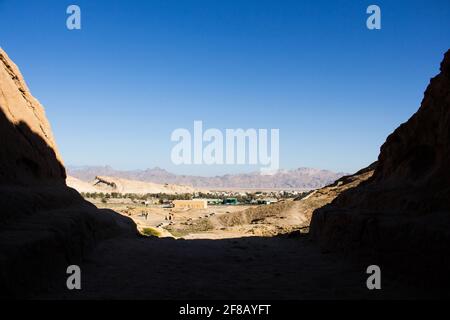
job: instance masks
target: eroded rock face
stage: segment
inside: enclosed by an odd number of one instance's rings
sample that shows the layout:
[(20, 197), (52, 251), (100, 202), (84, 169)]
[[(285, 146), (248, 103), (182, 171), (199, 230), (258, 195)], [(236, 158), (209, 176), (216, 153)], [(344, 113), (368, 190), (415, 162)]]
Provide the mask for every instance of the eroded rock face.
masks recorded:
[(34, 288), (46, 286), (46, 282), (56, 274), (64, 276), (67, 266), (80, 262), (84, 255), (100, 241), (109, 237), (124, 235), (136, 235), (136, 228), (132, 221), (108, 210), (99, 210), (87, 202), (74, 190), (67, 187), (65, 183), (66, 173), (43, 108), (30, 93), (18, 68), (8, 57), (4, 51), (0, 49), (0, 137), (1, 141), (0, 156), (0, 297), (28, 297)]
[(57, 182), (64, 183), (65, 171), (48, 121), (42, 106), (31, 94), (19, 70), (4, 51), (0, 48), (0, 134), (2, 138), (2, 145), (0, 153), (0, 184), (23, 184), (42, 183), (49, 180), (53, 183)]
[(313, 213), (316, 209), (321, 208), (330, 203), (343, 193), (352, 188), (354, 188), (371, 178), (377, 164), (376, 162), (352, 175), (345, 176), (335, 181), (334, 183), (320, 189), (314, 191), (303, 199), (299, 199), (299, 210), (306, 218), (305, 224), (309, 226), (310, 224)]
[(311, 234), (325, 249), (338, 249), (350, 252), (358, 250), (397, 274), (403, 273), (416, 276), (416, 281), (439, 286), (450, 283), (450, 276), (446, 274), (450, 266), (449, 254), (450, 250), (450, 50), (443, 59), (440, 74), (431, 80), (419, 110), (411, 118), (392, 133), (382, 147), (377, 166), (372, 178), (358, 186), (343, 193), (330, 204), (316, 211), (313, 216), (311, 226)]

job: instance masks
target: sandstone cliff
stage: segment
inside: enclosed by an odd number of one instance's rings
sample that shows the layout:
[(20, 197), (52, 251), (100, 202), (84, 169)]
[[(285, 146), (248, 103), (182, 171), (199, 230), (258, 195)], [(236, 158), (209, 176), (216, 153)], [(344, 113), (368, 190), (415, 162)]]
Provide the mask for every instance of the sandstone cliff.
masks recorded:
[(4, 51), (0, 49), (0, 135), (2, 143), (0, 154), (0, 297), (25, 297), (31, 293), (28, 289), (38, 286), (40, 281), (45, 285), (46, 280), (56, 274), (64, 275), (68, 265), (76, 263), (99, 241), (108, 237), (120, 235), (132, 235), (135, 231), (134, 225), (131, 221), (111, 211), (99, 210), (83, 200), (79, 194), (65, 185), (65, 169), (53, 138), (52, 132), (43, 108), (31, 94), (18, 68), (9, 58)]
[(403, 124), (390, 135), (382, 147), (373, 177), (358, 186), (343, 193), (330, 204), (316, 211), (313, 216), (311, 226), (311, 234), (325, 249), (339, 249), (351, 253), (356, 252), (363, 253), (372, 261), (382, 265), (388, 273), (401, 275), (427, 286), (445, 287), (450, 281), (448, 273), (450, 266), (450, 96), (450, 52), (448, 50), (441, 65), (441, 73), (432, 79), (425, 93), (420, 109), (407, 122)]
[(42, 106), (31, 94), (17, 66), (12, 62), (4, 51), (0, 48), (0, 132), (2, 139), (2, 149), (0, 155), (0, 184), (28, 184), (37, 182), (42, 183), (45, 179), (54, 182), (64, 183), (65, 175), (65, 170), (62, 165), (62, 161), (55, 143), (51, 129)]

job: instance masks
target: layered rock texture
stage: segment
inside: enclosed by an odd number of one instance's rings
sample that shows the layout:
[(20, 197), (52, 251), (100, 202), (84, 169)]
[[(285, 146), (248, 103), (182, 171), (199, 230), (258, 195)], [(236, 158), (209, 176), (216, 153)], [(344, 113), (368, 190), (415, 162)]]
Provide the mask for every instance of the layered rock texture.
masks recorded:
[(1, 112), (0, 117), (1, 125), (2, 149), (0, 155), (0, 183), (27, 184), (36, 182), (41, 183), (45, 181), (64, 183), (65, 171), (53, 137), (51, 129), (43, 108), (40, 104), (31, 94), (17, 66), (12, 62), (4, 51), (0, 49), (0, 104)]
[(31, 94), (19, 70), (4, 51), (0, 49), (0, 135), (1, 139), (0, 162), (0, 296), (13, 297), (23, 297), (30, 293), (29, 288), (37, 286), (39, 281), (44, 282), (55, 273), (64, 274), (68, 265), (79, 262), (86, 252), (93, 248), (98, 241), (113, 236), (134, 234), (135, 230), (134, 225), (131, 221), (111, 211), (101, 211), (83, 200), (77, 192), (67, 187), (65, 183), (66, 173), (43, 108)]
[(423, 285), (444, 288), (450, 283), (450, 219), (450, 50), (445, 55), (440, 67), (441, 73), (432, 79), (425, 93), (420, 109), (407, 122), (403, 124), (390, 135), (382, 147), (376, 168), (372, 177), (358, 186), (342, 193), (330, 204), (316, 211), (313, 216), (311, 226), (311, 234), (325, 249), (338, 249), (350, 252), (358, 251), (365, 254), (369, 260), (381, 265), (384, 270), (393, 274), (402, 275)]

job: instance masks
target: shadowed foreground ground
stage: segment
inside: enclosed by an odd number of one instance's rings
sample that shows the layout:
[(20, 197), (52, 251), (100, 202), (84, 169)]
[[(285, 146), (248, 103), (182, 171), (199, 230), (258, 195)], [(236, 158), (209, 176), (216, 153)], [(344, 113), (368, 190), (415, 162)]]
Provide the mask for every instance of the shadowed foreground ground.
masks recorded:
[(335, 299), (413, 298), (422, 297), (409, 288), (389, 280), (385, 275), (382, 279), (382, 290), (376, 292), (367, 290), (365, 267), (350, 263), (333, 254), (322, 254), (315, 245), (305, 238), (296, 238), (279, 237), (275, 238), (247, 238), (216, 240), (184, 240), (139, 238), (117, 238), (105, 241), (91, 254), (81, 266), (82, 272), (82, 291), (70, 291), (65, 288), (65, 269), (52, 285), (34, 297), (45, 299), (90, 299), (94, 298), (125, 299)]

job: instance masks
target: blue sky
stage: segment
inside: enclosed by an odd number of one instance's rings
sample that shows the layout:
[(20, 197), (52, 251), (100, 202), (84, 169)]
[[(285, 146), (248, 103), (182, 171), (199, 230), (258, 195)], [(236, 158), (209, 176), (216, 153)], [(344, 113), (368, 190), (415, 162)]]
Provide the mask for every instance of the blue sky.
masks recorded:
[[(170, 140), (171, 131), (178, 128), (193, 129), (193, 120), (202, 120), (206, 128), (280, 128), (280, 162), (282, 168), (310, 167), (353, 172), (376, 160), (381, 145), (389, 134), (417, 110), (430, 78), (437, 74), (444, 52), (450, 48), (450, 1), (322, 1), (214, 0), (156, 1), (49, 1), (0, 0), (0, 45), (20, 67), (32, 92), (44, 105), (65, 162), (71, 165), (111, 165), (122, 170), (159, 166), (178, 173), (209, 175), (249, 171), (255, 168), (246, 166), (176, 166), (171, 163), (170, 152), (174, 144)], [(71, 4), (80, 5), (82, 12), (82, 31), (69, 31), (66, 27), (66, 7)], [(369, 31), (366, 27), (366, 8), (371, 4), (379, 5), (382, 12), (382, 30)]]

